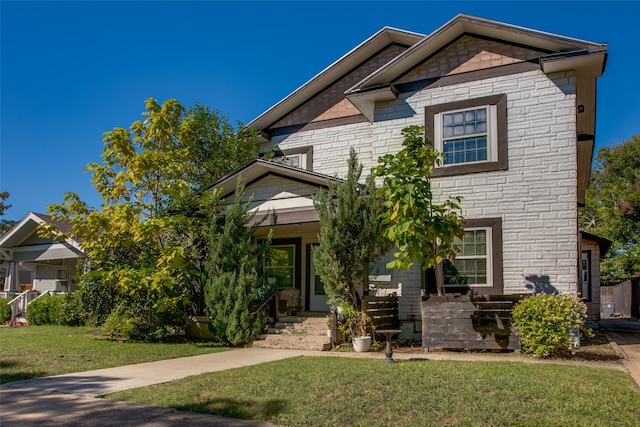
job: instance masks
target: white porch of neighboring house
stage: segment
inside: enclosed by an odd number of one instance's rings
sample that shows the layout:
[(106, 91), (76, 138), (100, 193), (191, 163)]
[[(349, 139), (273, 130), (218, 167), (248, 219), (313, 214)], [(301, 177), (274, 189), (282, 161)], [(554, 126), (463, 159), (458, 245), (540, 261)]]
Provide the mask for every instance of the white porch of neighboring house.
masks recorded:
[[(33, 213), (29, 213), (26, 217), (4, 235), (0, 239), (0, 296), (6, 298), (22, 299), (27, 300), (46, 292), (53, 293), (66, 293), (76, 291), (77, 287), (74, 278), (79, 261), (84, 256), (77, 241), (72, 239), (60, 240), (40, 237), (37, 231), (39, 225), (46, 222), (54, 223), (64, 232), (70, 231), (70, 224), (55, 221), (48, 215)], [(16, 301), (12, 305), (12, 319), (25, 316), (27, 302)], [(13, 311), (14, 306), (26, 308), (19, 313)]]

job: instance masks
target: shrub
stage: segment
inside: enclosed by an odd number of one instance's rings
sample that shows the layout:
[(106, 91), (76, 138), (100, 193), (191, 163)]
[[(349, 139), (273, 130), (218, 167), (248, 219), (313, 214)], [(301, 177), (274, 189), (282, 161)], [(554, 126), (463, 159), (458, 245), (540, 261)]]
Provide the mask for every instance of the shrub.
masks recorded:
[(104, 323), (111, 312), (114, 311), (120, 299), (120, 291), (114, 279), (110, 278), (104, 273), (97, 271), (92, 271), (85, 274), (80, 278), (78, 295), (80, 308), (85, 319), (85, 323), (92, 326), (100, 326)]
[(112, 338), (142, 341), (165, 341), (177, 339), (184, 336), (186, 328), (186, 318), (180, 314), (161, 312), (157, 310), (150, 309), (143, 312), (139, 309), (134, 312), (131, 308), (123, 305), (109, 314), (102, 327), (102, 332)]
[(552, 295), (542, 294), (521, 300), (513, 309), (513, 322), (523, 343), (523, 351), (536, 357), (542, 358), (552, 356), (559, 356), (573, 349), (570, 333), (574, 329), (582, 330), (586, 335), (591, 333), (583, 327), (586, 316), (586, 306), (582, 300), (570, 295)]
[(78, 297), (74, 294), (64, 294), (62, 295), (52, 295), (44, 296), (33, 301), (28, 305), (27, 316), (27, 321), (33, 325), (50, 325), (79, 326), (84, 324), (82, 316), (78, 308)]
[(11, 316), (11, 310), (9, 305), (8, 304), (11, 300), (11, 298), (2, 298), (4, 299), (0, 299), (0, 324), (3, 324), (10, 320)]

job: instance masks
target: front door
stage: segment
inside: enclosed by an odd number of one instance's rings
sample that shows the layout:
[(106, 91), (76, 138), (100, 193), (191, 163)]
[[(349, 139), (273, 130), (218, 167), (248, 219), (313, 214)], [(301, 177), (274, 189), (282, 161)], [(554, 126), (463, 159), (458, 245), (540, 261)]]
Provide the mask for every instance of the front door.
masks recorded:
[(313, 250), (318, 244), (309, 244), (307, 247), (307, 276), (308, 280), (307, 295), (309, 295), (309, 311), (324, 312), (328, 312), (329, 308), (327, 304), (327, 297), (324, 291), (324, 287), (320, 277), (316, 274), (313, 262)]

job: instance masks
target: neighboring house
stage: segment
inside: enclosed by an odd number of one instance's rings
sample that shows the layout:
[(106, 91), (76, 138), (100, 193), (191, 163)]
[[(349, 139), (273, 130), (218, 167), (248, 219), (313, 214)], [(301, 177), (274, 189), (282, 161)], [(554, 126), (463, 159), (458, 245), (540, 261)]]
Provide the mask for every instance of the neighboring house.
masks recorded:
[[(29, 299), (48, 291), (65, 293), (77, 290), (74, 278), (79, 261), (83, 256), (79, 243), (73, 239), (59, 240), (40, 237), (37, 232), (38, 226), (44, 222), (55, 223), (62, 232), (71, 232), (70, 224), (53, 220), (50, 216), (31, 212), (10, 230), (0, 238), (0, 286), (0, 296), (13, 298), (22, 295), (24, 300), (15, 302), (15, 307), (25, 307)], [(20, 313), (12, 312), (12, 318), (22, 315), (24, 310), (20, 309)]]
[(591, 320), (599, 320), (602, 306), (600, 302), (604, 302), (601, 297), (600, 265), (600, 261), (606, 254), (612, 245), (611, 241), (585, 232), (581, 232), (581, 251), (580, 274), (580, 285), (579, 294), (582, 295), (587, 306), (587, 317)]
[[(276, 265), (269, 266), (279, 286), (297, 289), (300, 311), (327, 311), (326, 297), (314, 271), (311, 253), (320, 228), (312, 197), (331, 177), (345, 177), (350, 147), (354, 147), (367, 172), (382, 154), (399, 152), (403, 139), (400, 130), (409, 125), (423, 125), (436, 148), (446, 154), (446, 164), (434, 169), (432, 183), (435, 198), (462, 196), (462, 212), (467, 224), (461, 252), (454, 264), (459, 274), (445, 277), (445, 287), (448, 293), (516, 294), (547, 290), (576, 295), (584, 290), (580, 268), (583, 252), (591, 250), (591, 268), (597, 267), (598, 256), (591, 237), (578, 233), (578, 210), (583, 206), (594, 148), (596, 108), (596, 81), (603, 73), (607, 57), (607, 44), (569, 38), (467, 15), (458, 15), (429, 35), (384, 27), (247, 125), (259, 131), (262, 151), (276, 150), (276, 162), (256, 159), (213, 185), (231, 199), (238, 176), (246, 180), (246, 194), (254, 197), (252, 208), (259, 211), (258, 217), (268, 216), (256, 237), (263, 237), (273, 228), (273, 247), (278, 253)], [(416, 268), (399, 272), (385, 269), (386, 259), (376, 264), (378, 293), (399, 292), (399, 314), (404, 326), (413, 323), (414, 332), (421, 329), (421, 295), (431, 292), (433, 275)], [(598, 291), (592, 282), (592, 296)]]

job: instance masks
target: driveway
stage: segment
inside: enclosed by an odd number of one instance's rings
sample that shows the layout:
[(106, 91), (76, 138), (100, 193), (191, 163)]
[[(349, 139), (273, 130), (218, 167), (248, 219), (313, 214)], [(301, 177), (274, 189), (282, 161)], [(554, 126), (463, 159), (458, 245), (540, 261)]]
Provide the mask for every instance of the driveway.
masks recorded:
[(640, 321), (628, 318), (617, 318), (613, 319), (600, 320), (600, 327), (604, 329), (614, 342), (616, 347), (624, 354), (623, 364), (629, 372), (640, 388)]

